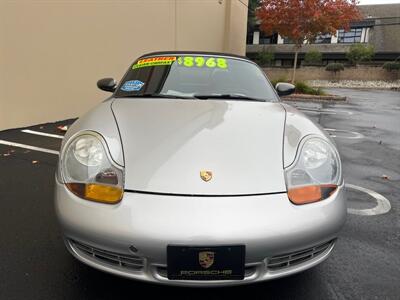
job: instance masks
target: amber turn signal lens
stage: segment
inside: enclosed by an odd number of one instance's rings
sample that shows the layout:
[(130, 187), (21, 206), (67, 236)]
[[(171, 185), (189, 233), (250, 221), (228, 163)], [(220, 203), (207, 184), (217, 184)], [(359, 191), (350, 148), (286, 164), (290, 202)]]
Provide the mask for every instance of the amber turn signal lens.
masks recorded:
[(292, 203), (300, 205), (304, 204), (316, 202), (327, 198), (337, 189), (337, 185), (327, 184), (329, 185), (314, 185), (299, 187), (292, 188), (288, 190), (288, 196)]
[(123, 192), (122, 188), (105, 185), (94, 184), (74, 183), (67, 183), (66, 185), (69, 190), (79, 197), (83, 198), (87, 200), (93, 201), (110, 204), (114, 204), (118, 203), (122, 198)]

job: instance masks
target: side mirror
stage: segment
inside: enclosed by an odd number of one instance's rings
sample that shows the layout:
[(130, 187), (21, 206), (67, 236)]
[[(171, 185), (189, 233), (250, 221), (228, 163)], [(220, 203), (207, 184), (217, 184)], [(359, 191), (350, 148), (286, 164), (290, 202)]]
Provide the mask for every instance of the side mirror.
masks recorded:
[(115, 79), (111, 78), (104, 78), (97, 81), (97, 87), (102, 90), (109, 92), (114, 92), (116, 88), (117, 84), (117, 82)]
[(281, 83), (277, 83), (275, 88), (279, 96), (284, 96), (292, 94), (295, 90), (295, 86), (292, 84), (288, 83), (284, 83), (280, 82)]

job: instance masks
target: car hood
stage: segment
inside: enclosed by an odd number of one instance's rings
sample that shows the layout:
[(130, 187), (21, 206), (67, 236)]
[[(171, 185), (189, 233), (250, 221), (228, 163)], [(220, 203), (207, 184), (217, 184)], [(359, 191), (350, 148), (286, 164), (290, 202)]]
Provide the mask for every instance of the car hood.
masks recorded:
[[(278, 103), (239, 101), (165, 99), (145, 99), (119, 98), (114, 100), (112, 108), (120, 131), (125, 163), (125, 190), (159, 193), (194, 195), (246, 195), (281, 192), (286, 191), (283, 169), (283, 143), (285, 116), (285, 109)], [(207, 182), (201, 179), (200, 171), (212, 171), (212, 179)]]

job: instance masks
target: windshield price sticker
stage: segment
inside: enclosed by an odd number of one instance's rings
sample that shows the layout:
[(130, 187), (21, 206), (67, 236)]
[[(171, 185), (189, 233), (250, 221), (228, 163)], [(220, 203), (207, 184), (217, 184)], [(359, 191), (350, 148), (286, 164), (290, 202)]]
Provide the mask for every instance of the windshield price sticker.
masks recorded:
[(228, 67), (227, 62), (225, 58), (221, 58), (211, 57), (206, 58), (199, 56), (195, 57), (191, 56), (182, 56), (184, 57), (179, 57), (177, 60), (178, 65), (186, 67), (197, 67), (202, 68), (202, 67), (226, 69)]
[(175, 56), (171, 56), (167, 57), (163, 56), (164, 57), (157, 57), (145, 58), (140, 60), (139, 59), (137, 63), (132, 66), (132, 69), (136, 69), (138, 68), (155, 66), (170, 65), (175, 61), (176, 61), (176, 57)]

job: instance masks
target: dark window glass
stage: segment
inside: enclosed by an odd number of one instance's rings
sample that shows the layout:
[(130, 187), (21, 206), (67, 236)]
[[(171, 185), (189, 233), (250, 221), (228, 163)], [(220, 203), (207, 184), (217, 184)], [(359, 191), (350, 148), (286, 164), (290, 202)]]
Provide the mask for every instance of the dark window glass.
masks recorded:
[(293, 40), (289, 39), (291, 38), (283, 37), (283, 43), (286, 44), (294, 44)]
[(262, 32), (260, 32), (259, 43), (260, 44), (277, 44), (278, 34), (268, 35)]
[(254, 32), (247, 32), (246, 43), (249, 44), (253, 44), (253, 40)]
[(282, 66), (285, 67), (293, 67), (294, 61), (292, 60), (282, 60)]
[(319, 44), (326, 44), (331, 43), (331, 36), (332, 38), (331, 34), (327, 33), (328, 34), (321, 34), (317, 36), (314, 42), (314, 43)]
[[(265, 75), (258, 66), (250, 62), (240, 59), (228, 58), (220, 56), (214, 56), (190, 54), (181, 56), (167, 56), (174, 59), (172, 63), (155, 65), (151, 63), (145, 66), (138, 67), (138, 62), (134, 63), (123, 79), (120, 86), (116, 92), (115, 96), (120, 97), (139, 96), (153, 94), (168, 95), (178, 97), (193, 97), (193, 95), (219, 95), (223, 94), (238, 95), (268, 101), (277, 101), (276, 95), (272, 87), (269, 83)], [(145, 59), (153, 59), (158, 57), (147, 57)]]
[(362, 28), (354, 28), (349, 31), (339, 30), (338, 37), (338, 43), (357, 43), (361, 42), (361, 40)]

